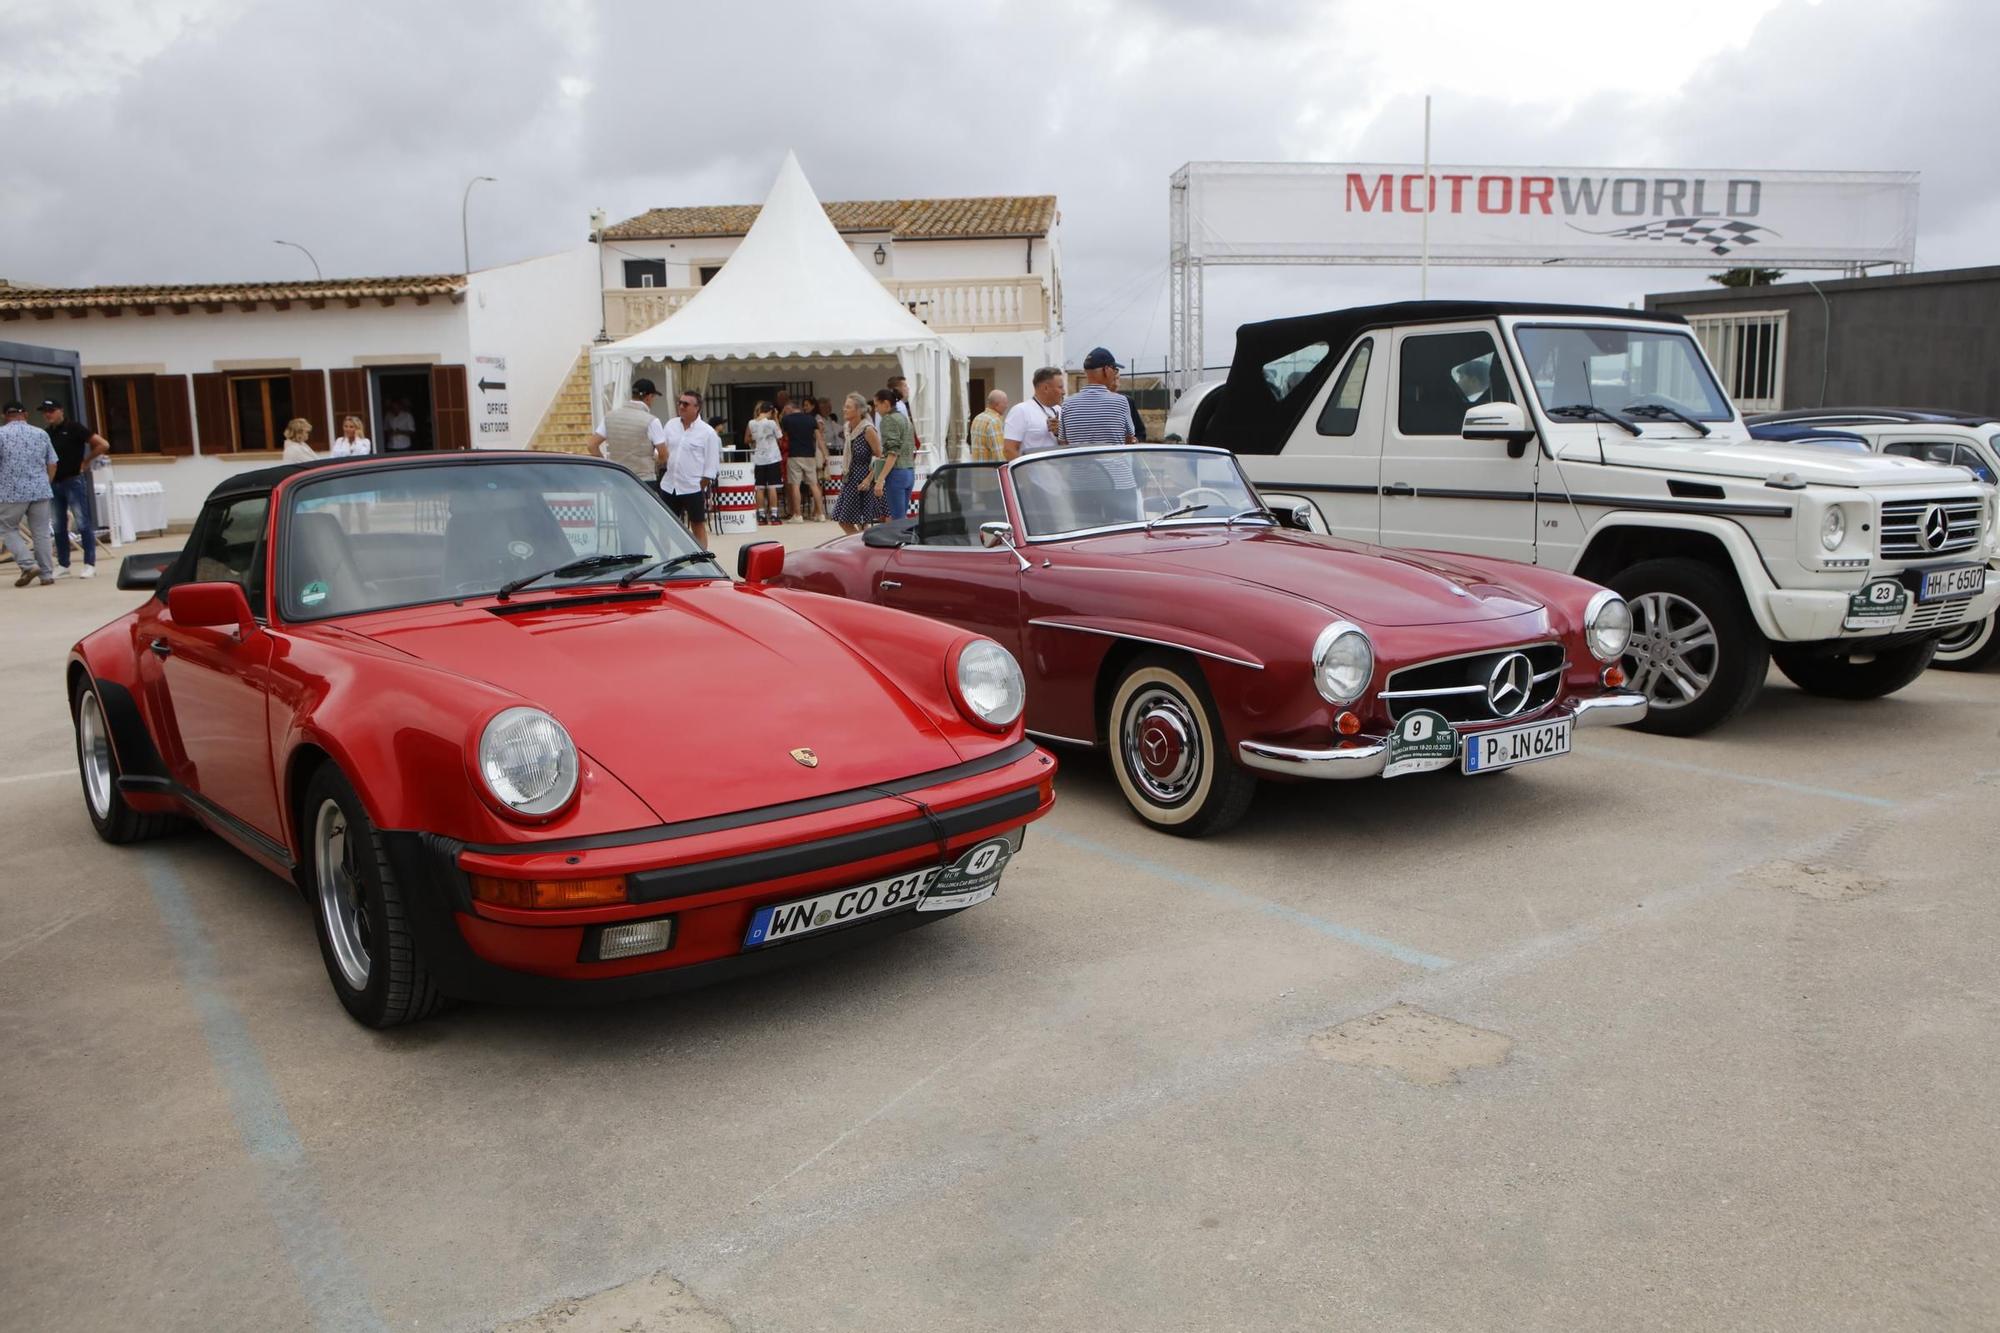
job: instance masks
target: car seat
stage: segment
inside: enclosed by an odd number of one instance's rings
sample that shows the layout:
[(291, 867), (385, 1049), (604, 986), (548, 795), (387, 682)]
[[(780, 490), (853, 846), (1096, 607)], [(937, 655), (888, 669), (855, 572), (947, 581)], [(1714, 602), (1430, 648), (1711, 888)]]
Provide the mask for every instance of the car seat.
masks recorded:
[(366, 601), (363, 583), (357, 572), (345, 529), (333, 512), (310, 511), (296, 514), (292, 520), (291, 557), (285, 572), (290, 584), (285, 602), (312, 616), (340, 614), (362, 608)]
[(538, 491), (481, 490), (453, 496), (451, 513), (444, 530), (443, 590), (447, 593), (476, 588), (489, 591), (514, 578), (558, 566), (575, 555), (556, 518)]

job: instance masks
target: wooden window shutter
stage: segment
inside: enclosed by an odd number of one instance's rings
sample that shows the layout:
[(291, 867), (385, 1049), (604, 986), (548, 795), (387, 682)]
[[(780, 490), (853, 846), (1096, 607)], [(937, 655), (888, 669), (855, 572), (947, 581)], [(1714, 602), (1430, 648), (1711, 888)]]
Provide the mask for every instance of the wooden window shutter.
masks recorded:
[(463, 365), (434, 365), (431, 369), (432, 402), (436, 428), (436, 448), (465, 451), (471, 447), (469, 412), (469, 393), (466, 369)]
[(321, 370), (299, 370), (290, 373), (292, 409), (295, 416), (306, 419), (311, 425), (311, 432), (308, 438), (314, 449), (324, 453), (329, 449), (332, 435), (327, 418), (327, 374)]
[(184, 375), (155, 375), (153, 379), (159, 452), (165, 455), (188, 455), (193, 453), (195, 440), (189, 393), (188, 377)]
[(191, 375), (196, 418), (196, 436), (202, 454), (223, 454), (235, 452), (235, 441), (230, 390), (227, 375), (218, 371)]
[(342, 422), (348, 416), (355, 416), (362, 421), (362, 437), (374, 440), (374, 424), (371, 420), (368, 392), (367, 373), (365, 369), (335, 369), (328, 372), (331, 397), (330, 438), (339, 437)]

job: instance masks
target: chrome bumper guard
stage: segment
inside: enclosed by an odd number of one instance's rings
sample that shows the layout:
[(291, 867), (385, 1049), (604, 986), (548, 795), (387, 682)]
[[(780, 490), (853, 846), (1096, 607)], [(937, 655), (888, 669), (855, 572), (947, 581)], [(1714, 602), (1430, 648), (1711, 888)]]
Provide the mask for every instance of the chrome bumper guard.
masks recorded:
[[(1340, 747), (1325, 749), (1303, 749), (1250, 740), (1238, 743), (1238, 761), (1248, 768), (1296, 777), (1337, 780), (1379, 777), (1389, 762), (1388, 740), (1367, 738)], [(1575, 728), (1628, 725), (1641, 721), (1647, 714), (1648, 703), (1643, 695), (1627, 691), (1577, 701), (1569, 710)]]

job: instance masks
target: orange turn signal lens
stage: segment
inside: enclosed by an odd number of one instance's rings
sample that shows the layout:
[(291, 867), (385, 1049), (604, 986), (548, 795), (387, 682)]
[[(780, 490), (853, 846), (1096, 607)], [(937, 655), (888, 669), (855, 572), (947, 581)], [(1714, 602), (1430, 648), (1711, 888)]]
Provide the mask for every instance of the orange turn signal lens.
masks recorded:
[(625, 880), (623, 876), (567, 880), (520, 880), (474, 875), (471, 879), (473, 898), (478, 901), (504, 907), (528, 909), (569, 908), (621, 904), (627, 901)]
[(1619, 688), (1626, 684), (1627, 678), (1625, 673), (1619, 664), (1615, 663), (1605, 668), (1602, 674), (1602, 680), (1604, 685), (1609, 688)]
[(1361, 720), (1356, 714), (1344, 710), (1336, 719), (1335, 725), (1338, 733), (1344, 736), (1351, 736), (1357, 734), (1361, 727)]

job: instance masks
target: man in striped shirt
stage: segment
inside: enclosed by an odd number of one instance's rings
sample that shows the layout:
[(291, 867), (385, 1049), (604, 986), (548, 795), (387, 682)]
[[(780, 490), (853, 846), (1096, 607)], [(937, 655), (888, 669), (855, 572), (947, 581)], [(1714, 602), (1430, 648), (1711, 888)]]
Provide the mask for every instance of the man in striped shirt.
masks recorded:
[[(1064, 446), (1132, 444), (1135, 440), (1130, 403), (1117, 392), (1120, 368), (1110, 350), (1096, 346), (1084, 359), (1085, 387), (1065, 400), (1060, 415), (1059, 442)], [(1103, 458), (1104, 470), (1115, 485), (1136, 490), (1136, 481), (1129, 455), (1115, 454)]]

